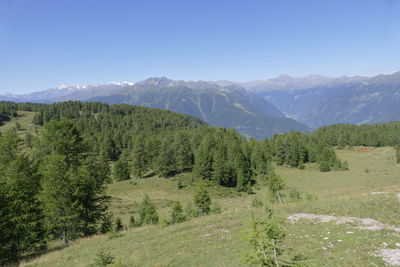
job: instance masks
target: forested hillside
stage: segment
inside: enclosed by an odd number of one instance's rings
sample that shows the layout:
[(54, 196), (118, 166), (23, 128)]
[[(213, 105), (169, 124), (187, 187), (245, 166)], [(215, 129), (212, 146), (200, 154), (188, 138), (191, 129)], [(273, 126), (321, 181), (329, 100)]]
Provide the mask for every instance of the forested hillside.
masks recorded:
[[(337, 145), (325, 133), (338, 131), (345, 132), (345, 127), (324, 128), (311, 134), (293, 132), (260, 141), (246, 138), (233, 130), (211, 127), (199, 120), (188, 116), (168, 111), (125, 105), (110, 105), (99, 103), (69, 102), (54, 104), (19, 104), (0, 101), (0, 109), (7, 119), (17, 120), (14, 128), (0, 133), (0, 191), (1, 205), (0, 224), (5, 231), (0, 237), (2, 244), (0, 252), (1, 264), (19, 261), (23, 255), (43, 250), (51, 240), (62, 240), (66, 244), (78, 238), (123, 229), (123, 224), (117, 219), (114, 223), (109, 208), (111, 199), (105, 192), (110, 182), (146, 178), (154, 176), (169, 178), (184, 173), (191, 173), (193, 178), (209, 185), (234, 188), (239, 192), (253, 193), (253, 185), (261, 181), (267, 185), (280, 202), (284, 195), (280, 193), (285, 187), (280, 177), (275, 174), (273, 165), (304, 169), (307, 162), (317, 162), (321, 172), (348, 169), (348, 164), (339, 160), (331, 145)], [(35, 112), (33, 122), (37, 128), (36, 135), (22, 140), (18, 135), (18, 111)], [(131, 224), (135, 226), (158, 223), (158, 217), (151, 199), (146, 196), (140, 207), (139, 221), (131, 217)], [(194, 217), (212, 212), (211, 201), (207, 191), (202, 190), (194, 197), (199, 210), (191, 212)], [(397, 124), (381, 125), (376, 131), (387, 138), (398, 131)], [(175, 204), (172, 224), (184, 221), (182, 206)], [(359, 135), (363, 136), (368, 133), (361, 127)], [(398, 144), (394, 141), (386, 144)]]

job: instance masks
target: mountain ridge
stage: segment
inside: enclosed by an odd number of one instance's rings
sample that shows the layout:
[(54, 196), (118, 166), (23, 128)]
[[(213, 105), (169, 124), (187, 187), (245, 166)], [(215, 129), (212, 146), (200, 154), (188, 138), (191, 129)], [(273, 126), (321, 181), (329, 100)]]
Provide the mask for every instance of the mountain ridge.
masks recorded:
[(30, 102), (47, 103), (60, 102), (69, 100), (94, 101), (110, 104), (122, 103), (170, 110), (199, 118), (213, 126), (232, 128), (249, 137), (262, 138), (271, 136), (276, 133), (284, 133), (292, 131), (308, 131), (309, 129), (306, 125), (285, 117), (281, 111), (262, 97), (248, 91), (239, 85), (222, 86), (203, 81), (192, 81), (172, 80), (165, 77), (153, 77), (135, 83), (125, 82), (113, 82), (102, 85), (64, 86), (24, 95), (8, 96), (0, 96), (0, 100), (19, 102)]

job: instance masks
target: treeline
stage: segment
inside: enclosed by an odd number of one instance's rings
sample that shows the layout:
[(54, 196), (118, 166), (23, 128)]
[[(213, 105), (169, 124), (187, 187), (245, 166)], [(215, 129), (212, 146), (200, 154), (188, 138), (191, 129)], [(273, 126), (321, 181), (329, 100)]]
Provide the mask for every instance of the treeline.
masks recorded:
[(342, 162), (338, 159), (334, 150), (331, 146), (326, 145), (326, 143), (320, 139), (314, 137), (313, 135), (296, 132), (292, 132), (282, 135), (275, 135), (270, 141), (272, 155), (278, 166), (279, 165), (285, 165), (302, 169), (305, 167), (304, 163), (311, 162), (315, 162), (319, 164), (320, 170), (324, 172), (329, 171), (332, 169), (339, 170), (348, 170), (348, 162)]
[(115, 173), (118, 179), (128, 179), (132, 177), (141, 177), (155, 173), (164, 176), (171, 176), (184, 171), (193, 171), (200, 177), (207, 180), (212, 180), (223, 186), (235, 186), (241, 191), (248, 190), (252, 178), (257, 175), (266, 175), (273, 159), (280, 165), (303, 168), (305, 162), (319, 162), (321, 171), (328, 171), (332, 168), (336, 169), (347, 168), (346, 163), (342, 164), (336, 157), (334, 150), (327, 145), (324, 140), (306, 134), (294, 133), (283, 135), (275, 135), (272, 139), (260, 141), (253, 139), (249, 141), (232, 130), (209, 127), (199, 120), (188, 116), (172, 112), (127, 105), (108, 105), (100, 103), (86, 103), (69, 101), (50, 105), (40, 104), (15, 104), (18, 109), (37, 112), (34, 119), (35, 124), (42, 125), (51, 120), (58, 120), (63, 117), (71, 119), (85, 138), (85, 142), (93, 151), (102, 155), (109, 160), (116, 161), (116, 168)]
[(365, 125), (339, 124), (322, 127), (313, 132), (312, 137), (332, 146), (337, 146), (340, 148), (347, 146), (369, 146), (373, 147), (390, 146), (394, 147), (400, 145), (400, 122), (390, 122), (386, 123)]
[(11, 119), (11, 117), (13, 117), (17, 116), (17, 108), (18, 110), (17, 104), (10, 102), (0, 102), (0, 125), (2, 125), (2, 123)]

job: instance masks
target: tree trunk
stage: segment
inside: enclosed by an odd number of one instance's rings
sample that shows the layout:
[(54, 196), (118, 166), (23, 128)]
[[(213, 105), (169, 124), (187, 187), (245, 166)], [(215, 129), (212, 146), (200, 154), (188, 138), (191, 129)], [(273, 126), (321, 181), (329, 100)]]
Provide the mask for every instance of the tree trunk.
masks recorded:
[(278, 199), (280, 204), (283, 204), (280, 196), (279, 191), (276, 192), (277, 196)]
[(273, 245), (274, 259), (276, 267), (280, 267), (279, 262), (277, 257), (277, 253), (275, 245), (275, 241), (273, 238), (272, 241)]

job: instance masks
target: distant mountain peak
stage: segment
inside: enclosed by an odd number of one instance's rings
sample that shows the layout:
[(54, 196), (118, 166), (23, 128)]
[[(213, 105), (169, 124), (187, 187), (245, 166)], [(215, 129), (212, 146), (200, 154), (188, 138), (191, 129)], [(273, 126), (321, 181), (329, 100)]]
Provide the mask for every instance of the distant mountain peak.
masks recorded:
[(106, 84), (108, 85), (123, 86), (131, 86), (135, 84), (136, 83), (125, 81), (121, 82), (110, 82)]
[(166, 87), (176, 81), (166, 78), (168, 77), (163, 76), (161, 77), (151, 77), (145, 80), (136, 83), (139, 85), (152, 85), (158, 87)]

